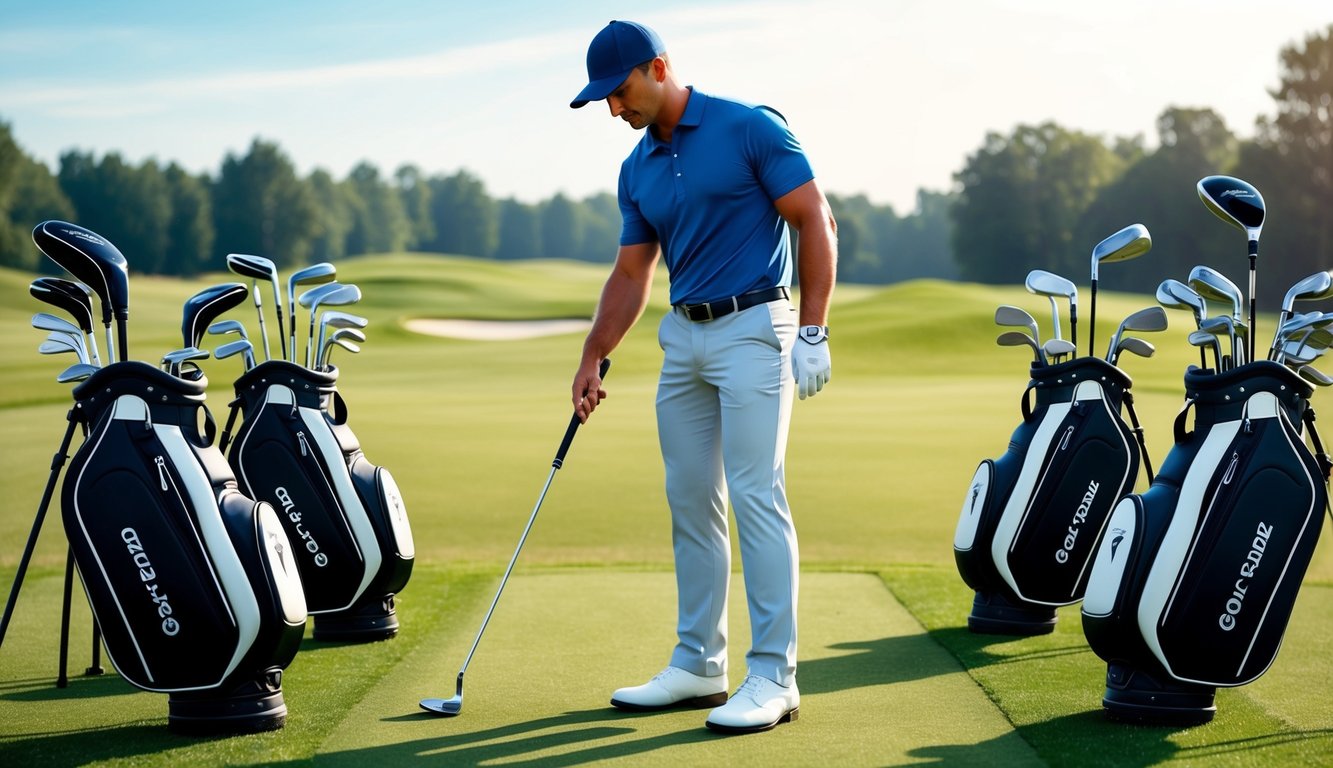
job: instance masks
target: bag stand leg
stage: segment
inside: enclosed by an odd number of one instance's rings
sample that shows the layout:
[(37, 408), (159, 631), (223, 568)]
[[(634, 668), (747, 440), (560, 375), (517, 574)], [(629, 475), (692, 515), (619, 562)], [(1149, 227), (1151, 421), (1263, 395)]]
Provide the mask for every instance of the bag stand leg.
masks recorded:
[(1106, 687), (1103, 704), (1107, 716), (1111, 719), (1142, 724), (1184, 727), (1199, 725), (1211, 721), (1216, 713), (1215, 698), (1215, 687), (1159, 679), (1143, 670), (1119, 663), (1109, 663), (1107, 669)]
[(1012, 601), (999, 592), (984, 593), (979, 591), (975, 593), (972, 611), (968, 618), (968, 627), (973, 633), (1027, 636), (1048, 634), (1053, 631), (1057, 620), (1056, 609), (1049, 606)]

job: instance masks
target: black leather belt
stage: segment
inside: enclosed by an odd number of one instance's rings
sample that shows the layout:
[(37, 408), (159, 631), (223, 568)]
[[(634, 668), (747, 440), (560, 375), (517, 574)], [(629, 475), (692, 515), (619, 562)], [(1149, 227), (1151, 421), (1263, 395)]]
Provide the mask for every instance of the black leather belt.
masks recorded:
[(705, 303), (676, 305), (677, 309), (681, 310), (688, 319), (694, 322), (708, 322), (757, 305), (790, 298), (786, 287), (775, 287), (767, 289), (755, 291), (725, 299)]

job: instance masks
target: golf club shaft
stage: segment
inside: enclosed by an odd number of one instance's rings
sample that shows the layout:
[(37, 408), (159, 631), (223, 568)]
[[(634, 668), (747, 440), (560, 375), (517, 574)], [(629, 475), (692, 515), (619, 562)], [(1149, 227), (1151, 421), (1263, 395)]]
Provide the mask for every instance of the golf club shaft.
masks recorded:
[(257, 280), (252, 279), (252, 290), (254, 302), (258, 317), (260, 329), (260, 333), (263, 343), (266, 360), (271, 359), (270, 348), (266, 330), (264, 313), (262, 305), (261, 294), (257, 284)]
[(1257, 240), (1251, 240), (1249, 244), (1249, 322), (1250, 331), (1249, 359), (1253, 360), (1254, 350), (1254, 340), (1257, 335), (1255, 325), (1256, 303), (1256, 264), (1258, 245)]
[(277, 318), (277, 327), (282, 355), (280, 359), (286, 360), (287, 356), (286, 351), (286, 338), (284, 324), (283, 301), (276, 271), (274, 271), (272, 279), (272, 285), (274, 297), (274, 301)]
[[(1091, 288), (1090, 313), (1089, 320), (1089, 355), (1096, 355), (1095, 342), (1097, 296), (1098, 281), (1095, 276), (1090, 280)], [(1071, 329), (1071, 337), (1074, 333)]]
[[(581, 423), (576, 412), (571, 419), (556, 455), (552, 463), (551, 469), (514, 552), (502, 578), (500, 584), (462, 666), (459, 672), (457, 684), (461, 693), (463, 676), (476, 650), (510, 576), (555, 475), (562, 465), (566, 454)], [(610, 366), (610, 359), (603, 359), (600, 368), (600, 377), (605, 378)]]

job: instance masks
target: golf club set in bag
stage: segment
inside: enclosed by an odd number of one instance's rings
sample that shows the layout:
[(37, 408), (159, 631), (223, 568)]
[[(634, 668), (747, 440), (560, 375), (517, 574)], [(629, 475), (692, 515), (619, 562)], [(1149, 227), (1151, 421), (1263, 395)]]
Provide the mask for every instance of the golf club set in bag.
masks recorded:
[[(56, 380), (76, 383), (72, 409), (0, 623), (1, 644), (75, 430), (81, 427), (85, 439), (70, 461), (61, 490), (61, 512), (69, 548), (65, 576), (58, 686), (65, 687), (73, 567), (76, 563), (93, 613), (93, 662), (88, 674), (98, 674), (101, 641), (121, 677), (143, 690), (168, 693), (168, 727), (191, 734), (281, 729), (288, 715), (281, 688), (282, 675), (300, 647), (308, 613), (331, 620), (323, 635), (343, 640), (379, 639), (397, 633), (393, 598), (410, 576), (414, 549), (402, 499), (389, 472), (368, 463), (349, 427), (327, 353), (335, 343), (356, 351), (347, 334), (319, 348), (313, 326), (319, 304), (349, 304), (356, 287), (332, 285), (333, 266), (320, 264), (291, 276), (289, 294), (301, 281), (327, 283), (301, 297), (312, 323), (307, 368), (283, 359), (255, 365), (246, 332), (236, 321), (211, 322), (250, 293), (241, 282), (207, 288), (184, 303), (183, 348), (163, 356), (160, 368), (128, 358), (128, 263), (114, 245), (91, 230), (60, 221), (45, 221), (32, 231), (36, 247), (79, 281), (42, 277), (31, 284), (31, 295), (74, 316), (74, 324), (44, 312), (34, 317), (33, 326), (50, 333), (40, 353), (74, 352), (80, 359)], [(196, 362), (209, 356), (199, 346), (206, 329), (215, 334), (239, 332), (243, 339), (217, 348), (218, 358), (246, 352), (246, 372), (236, 381), (232, 420), (240, 409), (247, 417), (228, 455), (205, 402), (208, 381)], [(227, 263), (234, 272), (258, 280), (261, 266), (277, 288), (276, 270), (266, 258), (232, 255)], [(106, 365), (96, 348), (92, 297), (100, 300), (106, 341)], [(326, 314), (320, 330), (364, 328), (365, 320), (348, 315), (333, 321)], [(284, 458), (271, 422), (293, 423)], [(264, 413), (270, 402), (286, 404), (281, 417)], [(292, 355), (295, 347), (295, 302), (292, 306)], [(264, 323), (258, 286), (253, 297)], [(306, 495), (317, 484), (323, 496)]]
[[(1265, 204), (1256, 188), (1234, 177), (1210, 176), (1197, 182), (1197, 194), (1211, 212), (1246, 232), (1250, 267), (1248, 323), (1242, 316), (1244, 298), (1237, 286), (1214, 269), (1196, 266), (1187, 283), (1166, 279), (1155, 293), (1160, 306), (1130, 315), (1117, 331), (1105, 358), (1050, 362), (1064, 345), (1036, 345), (1036, 324), (1020, 322), (1019, 310), (1001, 307), (996, 323), (1028, 326), (1034, 335), (1028, 342), (1001, 338), (1000, 344), (1028, 344), (1036, 350), (1028, 391), (1036, 391), (1036, 408), (1023, 401), (1023, 418), (1002, 458), (983, 461), (964, 501), (953, 545), (960, 574), (976, 594), (969, 626), (974, 632), (1029, 635), (1052, 631), (1056, 607), (1082, 601), (1082, 625), (1090, 648), (1108, 664), (1103, 709), (1114, 719), (1168, 725), (1197, 725), (1215, 717), (1215, 688), (1244, 685), (1260, 677), (1274, 661), (1322, 526), (1331, 463), (1315, 430), (1310, 398), (1316, 386), (1329, 386), (1333, 380), (1309, 366), (1333, 341), (1333, 313), (1293, 313), (1294, 301), (1333, 298), (1333, 274), (1322, 271), (1297, 282), (1286, 294), (1267, 359), (1254, 358), (1255, 269)], [(1188, 342), (1200, 348), (1200, 362), (1184, 374), (1185, 403), (1174, 422), (1174, 444), (1155, 478), (1131, 407), (1132, 431), (1118, 417), (1117, 392), (1128, 405), (1129, 381), (1115, 366), (1120, 350), (1151, 356), (1153, 347), (1122, 332), (1165, 330), (1164, 308), (1191, 310), (1197, 327)], [(1093, 318), (1099, 262), (1134, 258), (1151, 248), (1146, 229), (1136, 224), (1105, 240), (1092, 251)], [(1026, 285), (1033, 293), (1070, 298), (1072, 327), (1077, 290), (1038, 270)], [(1069, 423), (1074, 413), (1088, 407), (1117, 429), (1088, 430)], [(1139, 453), (1147, 466), (1148, 490), (1133, 494)], [(1228, 313), (1209, 317), (1209, 304), (1220, 304)]]

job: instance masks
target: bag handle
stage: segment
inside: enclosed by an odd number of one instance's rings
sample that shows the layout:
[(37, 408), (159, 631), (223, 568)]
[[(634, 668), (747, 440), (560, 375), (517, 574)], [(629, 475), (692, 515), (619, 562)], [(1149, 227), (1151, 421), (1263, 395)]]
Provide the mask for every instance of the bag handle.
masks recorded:
[(221, 452), (225, 455), (228, 446), (232, 438), (232, 431), (242, 400), (239, 396), (228, 404), (230, 410), (229, 417), (218, 444)]
[(337, 425), (342, 425), (347, 422), (348, 414), (348, 409), (346, 404), (339, 391), (335, 389), (329, 397), (329, 406), (327, 410), (330, 420)]
[(1029, 401), (1031, 393), (1035, 390), (1035, 386), (1030, 383), (1021, 395), (1020, 404), (1020, 408), (1024, 422), (1030, 421), (1033, 413), (1032, 406)]
[(1145, 439), (1143, 430), (1133, 406), (1133, 395), (1127, 388), (1123, 393), (1123, 404), (1131, 420), (1132, 430), (1140, 449), (1149, 484), (1153, 482), (1155, 478)]
[(1183, 444), (1190, 436), (1192, 432), (1186, 430), (1185, 423), (1188, 413), (1197, 402), (1193, 399), (1186, 399), (1184, 405), (1176, 417), (1173, 431), (1176, 444)]
[(1330, 473), (1333, 469), (1333, 463), (1324, 448), (1315, 425), (1316, 416), (1314, 410), (1307, 404), (1302, 417), (1311, 437), (1315, 449), (1314, 454), (1317, 462), (1321, 470), (1326, 483), (1330, 480)]

